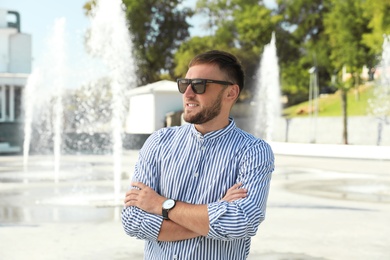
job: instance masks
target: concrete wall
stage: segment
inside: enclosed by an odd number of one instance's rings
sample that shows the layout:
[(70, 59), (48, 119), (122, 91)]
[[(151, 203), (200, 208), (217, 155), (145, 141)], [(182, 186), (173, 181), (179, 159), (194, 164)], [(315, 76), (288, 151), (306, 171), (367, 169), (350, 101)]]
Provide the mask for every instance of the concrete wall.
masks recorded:
[(9, 41), (10, 39), (10, 44), (9, 49), (10, 55), (9, 59), (10, 63), (9, 65), (8, 72), (13, 73), (31, 73), (32, 61), (32, 52), (31, 35), (18, 33), (17, 34), (11, 35)]
[(151, 93), (141, 95), (131, 96), (129, 102), (130, 104), (129, 113), (126, 120), (126, 128), (125, 132), (135, 134), (149, 134), (155, 131), (155, 96)]
[[(318, 117), (316, 120), (308, 118), (293, 118), (289, 120), (282, 118), (278, 119), (272, 141), (282, 142), (301, 143), (334, 144), (343, 144), (342, 134), (343, 130), (342, 117)], [(379, 121), (377, 118), (366, 116), (352, 116), (348, 118), (348, 143), (356, 145), (377, 145), (378, 141), (382, 146), (390, 146), (390, 122), (387, 124), (382, 124), (381, 134), (379, 134)], [(247, 131), (251, 131), (250, 125), (254, 121), (249, 117), (235, 117), (237, 125)]]
[[(318, 117), (317, 119), (306, 117), (296, 117), (288, 120), (285, 118), (279, 118), (276, 123), (272, 141), (278, 142), (305, 143), (330, 144), (343, 144), (343, 136), (342, 138), (343, 126), (342, 117)], [(379, 140), (380, 145), (390, 146), (390, 117), (387, 118), (387, 124), (382, 120), (381, 135), (378, 128), (380, 122), (377, 118), (370, 116), (350, 116), (348, 119), (348, 143), (356, 145), (377, 145)], [(254, 121), (252, 116), (255, 112), (254, 107), (249, 104), (239, 103), (234, 106), (231, 112), (231, 116), (235, 119), (237, 125), (246, 131), (252, 133), (253, 129), (252, 125)]]
[(18, 29), (8, 26), (7, 15), (8, 17), (8, 11), (0, 8), (0, 73), (31, 73), (32, 61), (32, 50), (31, 35), (23, 33), (18, 32)]

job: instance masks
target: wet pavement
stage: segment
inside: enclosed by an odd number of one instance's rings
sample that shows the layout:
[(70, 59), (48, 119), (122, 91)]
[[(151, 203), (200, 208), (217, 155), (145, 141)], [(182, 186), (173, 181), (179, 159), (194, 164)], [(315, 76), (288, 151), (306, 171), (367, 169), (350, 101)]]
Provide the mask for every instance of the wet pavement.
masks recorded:
[[(258, 233), (253, 239), (249, 260), (265, 259), (270, 260), (300, 260), (390, 259), (390, 160), (335, 158), (283, 155), (278, 154), (276, 158), (276, 167), (271, 186), (266, 219), (260, 226)], [(24, 169), (22, 156), (0, 156), (0, 259), (129, 259), (134, 260), (143, 259), (143, 241), (126, 236), (122, 228), (120, 220), (121, 201), (113, 196), (112, 156), (95, 155), (63, 156), (61, 160), (61, 170), (58, 174), (59, 182), (54, 184), (52, 157), (44, 156), (30, 157), (28, 169)], [(122, 169), (121, 198), (127, 189), (138, 151), (125, 151), (123, 158), (124, 165)]]

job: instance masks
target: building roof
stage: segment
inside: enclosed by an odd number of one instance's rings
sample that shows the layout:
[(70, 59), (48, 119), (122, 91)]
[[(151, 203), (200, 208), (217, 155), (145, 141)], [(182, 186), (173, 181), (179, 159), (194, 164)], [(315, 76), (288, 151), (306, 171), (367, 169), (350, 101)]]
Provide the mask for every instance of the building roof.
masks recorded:
[(160, 81), (148, 84), (147, 85), (135, 88), (129, 91), (129, 95), (132, 96), (146, 94), (160, 92), (165, 92), (169, 93), (178, 92), (177, 85), (177, 83), (173, 81), (166, 80), (162, 80)]

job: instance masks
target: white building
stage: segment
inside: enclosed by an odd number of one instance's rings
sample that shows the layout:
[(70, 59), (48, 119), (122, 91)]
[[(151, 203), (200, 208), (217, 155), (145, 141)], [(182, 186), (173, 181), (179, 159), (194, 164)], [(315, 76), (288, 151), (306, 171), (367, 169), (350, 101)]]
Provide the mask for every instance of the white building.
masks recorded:
[(0, 9), (0, 153), (18, 152), (21, 151), (21, 143), (23, 130), (22, 123), (23, 115), (22, 111), (23, 103), (23, 90), (26, 84), (30, 72), (31, 74), (32, 59), (31, 36), (20, 32), (20, 18), (19, 13), (10, 10)]
[(178, 91), (176, 82), (166, 80), (162, 80), (148, 85), (136, 88), (130, 91), (129, 101), (130, 103), (128, 116), (126, 120), (126, 125), (125, 132), (128, 134), (145, 134), (149, 135), (153, 132), (165, 126), (180, 125), (174, 118), (174, 114), (180, 116), (183, 109), (182, 94)]

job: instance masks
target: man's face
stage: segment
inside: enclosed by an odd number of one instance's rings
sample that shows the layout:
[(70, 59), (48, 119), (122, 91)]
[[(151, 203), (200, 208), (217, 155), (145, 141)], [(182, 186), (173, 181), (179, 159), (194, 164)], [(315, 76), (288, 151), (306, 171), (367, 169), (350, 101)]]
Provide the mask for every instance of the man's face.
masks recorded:
[[(204, 124), (216, 118), (220, 114), (222, 106), (223, 93), (227, 87), (219, 84), (207, 83), (205, 93), (199, 94), (194, 93), (190, 86), (188, 87), (183, 95), (184, 116), (184, 120), (189, 123), (198, 124)], [(186, 78), (191, 79), (198, 78), (225, 81), (224, 75), (216, 65), (204, 64), (200, 64), (190, 67), (186, 75)]]

